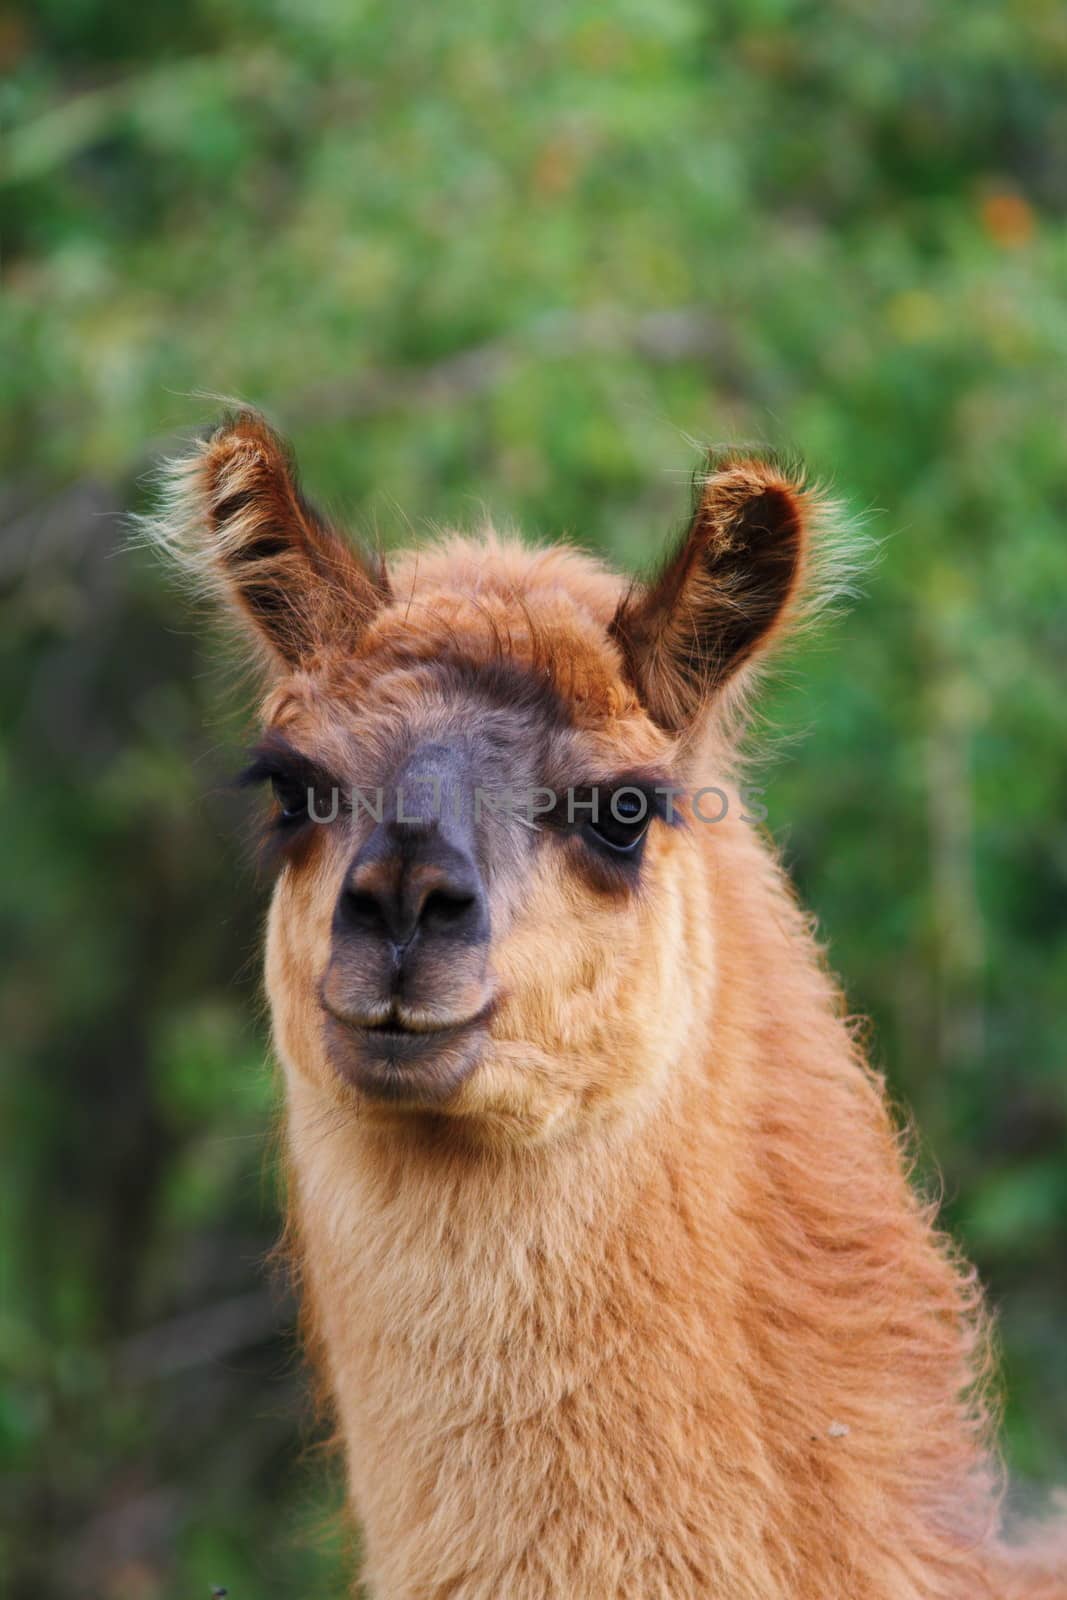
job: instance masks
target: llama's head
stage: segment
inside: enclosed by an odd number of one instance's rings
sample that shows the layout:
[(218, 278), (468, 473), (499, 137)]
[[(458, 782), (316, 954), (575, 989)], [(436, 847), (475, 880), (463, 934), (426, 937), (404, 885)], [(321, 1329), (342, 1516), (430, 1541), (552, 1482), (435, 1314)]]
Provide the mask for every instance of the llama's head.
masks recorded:
[(528, 551), (512, 541), (451, 539), (384, 563), (369, 560), (331, 530), (300, 496), (286, 451), (257, 415), (240, 413), (178, 467), (161, 534), (224, 598), (257, 640), (269, 677), (260, 739), (248, 776), (272, 785), (270, 845), (279, 867), (270, 920), (267, 976), (278, 1047), (293, 1085), (365, 1116), (426, 1118), (514, 1138), (538, 1136), (579, 1116), (599, 1116), (654, 1090), (657, 1068), (691, 1024), (693, 971), (713, 958), (687, 910), (701, 852), (687, 790), (722, 775), (694, 770), (709, 731), (794, 603), (807, 558), (808, 497), (794, 476), (757, 459), (729, 458), (700, 479), (691, 524), (657, 578), (633, 588), (570, 547)]

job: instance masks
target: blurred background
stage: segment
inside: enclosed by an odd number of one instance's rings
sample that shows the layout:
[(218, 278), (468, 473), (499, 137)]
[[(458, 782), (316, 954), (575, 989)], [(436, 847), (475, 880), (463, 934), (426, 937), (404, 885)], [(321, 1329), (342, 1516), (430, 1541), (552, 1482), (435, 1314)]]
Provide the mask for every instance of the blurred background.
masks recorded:
[(1067, 1477), (1067, 711), (1067, 392), (1067, 13), (1057, 0), (825, 0), (538, 0), (394, 7), (368, 0), (189, 0), (180, 8), (114, 0), (0, 4), (2, 251), (2, 812), (0, 1339), (0, 1587), (14, 1600), (206, 1600), (214, 1583), (238, 1600), (339, 1594), (343, 1538), (330, 1530), (338, 1493), (304, 1403), (289, 1300), (264, 1265), (279, 1222), (256, 942), (266, 895), (242, 844), (247, 808), (226, 790), (249, 731), (247, 702), (217, 645), (146, 554), (124, 550), (123, 513), (146, 505), (151, 464), (219, 409), (203, 390), (260, 402), (295, 440), (310, 490), (351, 526), (395, 544), (434, 523), (513, 518), (537, 538), (576, 537), (629, 567), (646, 563), (684, 514), (697, 440), (764, 440), (800, 451), (883, 541), (863, 599), (793, 666), (766, 706), (773, 759), (761, 770), (772, 825), (898, 1097), (922, 1127), (921, 1165), (989, 1286), (1003, 1340), (1007, 1462), (1026, 1493)]

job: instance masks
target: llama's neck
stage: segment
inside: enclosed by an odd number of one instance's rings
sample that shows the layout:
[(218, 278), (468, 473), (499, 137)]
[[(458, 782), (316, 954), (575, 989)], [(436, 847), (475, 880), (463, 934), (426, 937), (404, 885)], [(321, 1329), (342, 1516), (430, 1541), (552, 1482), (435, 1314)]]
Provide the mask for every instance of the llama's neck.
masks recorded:
[[(721, 972), (710, 1044), (671, 1064), (670, 1089), (643, 1122), (526, 1150), (472, 1153), (414, 1122), (405, 1135), (321, 1116), (296, 1093), (289, 1106), (299, 1217), (313, 1315), (345, 1440), (354, 1502), (365, 1529), (373, 1594), (393, 1596), (579, 1596), (616, 1593), (722, 1596), (722, 1600), (982, 1594), (977, 1569), (967, 1565), (986, 1509), (980, 1456), (958, 1398), (969, 1371), (964, 1295), (905, 1184), (881, 1095), (855, 1058), (796, 912), (759, 851), (736, 902), (736, 937)], [(934, 1558), (946, 1573), (940, 1588), (925, 1577)]]
[[(474, 1149), (455, 1144), (443, 1128), (378, 1129), (335, 1126), (320, 1141), (318, 1165), (298, 1176), (299, 1214), (313, 1284), (328, 1274), (315, 1293), (332, 1364), (380, 1383), (386, 1356), (398, 1383), (422, 1391), (411, 1397), (426, 1422), (429, 1391), (439, 1427), (473, 1419), (481, 1408), (501, 1420), (557, 1403), (633, 1340), (637, 1300), (663, 1303), (670, 1287), (660, 1278), (667, 1257), (676, 1270), (681, 1250), (692, 1257), (690, 1273), (727, 1222), (729, 1177), (722, 1164), (708, 1194), (689, 1198), (685, 1154), (670, 1145), (673, 1119), (665, 1113), (639, 1135), (605, 1127), (594, 1141), (560, 1141), (538, 1149)], [(338, 1368), (336, 1382), (343, 1412), (347, 1386)]]

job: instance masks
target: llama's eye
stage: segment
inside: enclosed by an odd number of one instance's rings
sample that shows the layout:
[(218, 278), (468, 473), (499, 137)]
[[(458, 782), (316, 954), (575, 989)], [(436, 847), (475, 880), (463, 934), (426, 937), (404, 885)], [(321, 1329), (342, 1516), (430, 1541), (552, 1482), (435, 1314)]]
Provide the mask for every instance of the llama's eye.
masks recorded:
[(308, 786), (302, 779), (278, 775), (274, 775), (271, 780), (274, 795), (280, 809), (282, 824), (292, 824), (301, 820), (308, 814)]
[(645, 837), (651, 818), (652, 810), (646, 795), (638, 788), (625, 788), (611, 793), (600, 792), (597, 821), (588, 821), (587, 826), (600, 842), (617, 854), (627, 854), (635, 851)]

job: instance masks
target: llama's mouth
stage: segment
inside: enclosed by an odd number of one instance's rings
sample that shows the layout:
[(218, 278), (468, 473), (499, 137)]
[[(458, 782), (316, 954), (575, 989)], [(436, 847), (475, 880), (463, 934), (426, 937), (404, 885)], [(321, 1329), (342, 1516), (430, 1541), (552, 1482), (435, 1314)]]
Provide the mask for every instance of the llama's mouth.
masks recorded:
[(453, 1021), (436, 1021), (420, 1015), (405, 1016), (393, 1011), (377, 1021), (342, 1017), (327, 1007), (325, 1022), (326, 1047), (334, 1067), (347, 1082), (370, 1098), (392, 1104), (425, 1108), (438, 1107), (455, 1092), (477, 1064), (493, 1007), (492, 1001), (471, 1016)]

